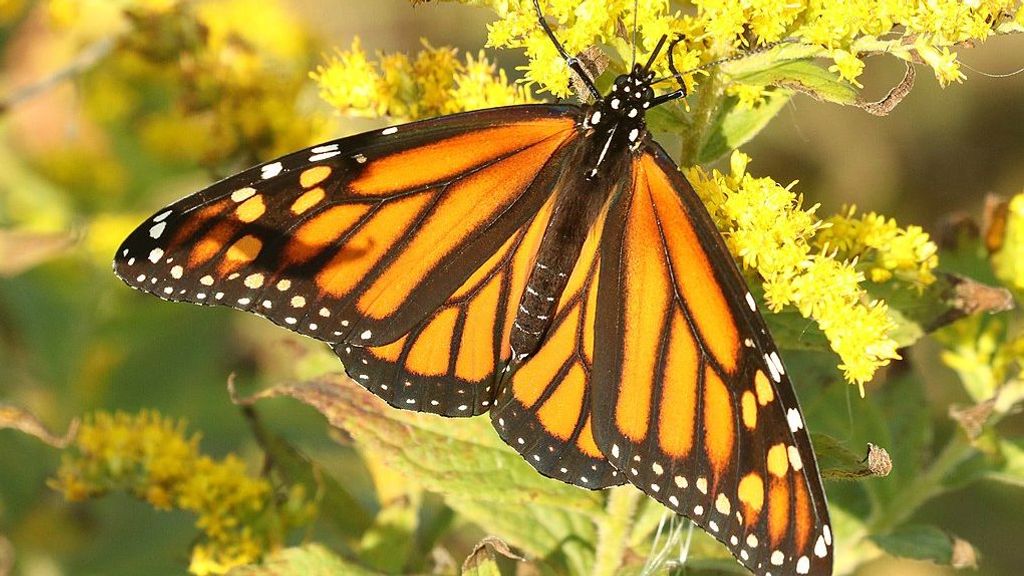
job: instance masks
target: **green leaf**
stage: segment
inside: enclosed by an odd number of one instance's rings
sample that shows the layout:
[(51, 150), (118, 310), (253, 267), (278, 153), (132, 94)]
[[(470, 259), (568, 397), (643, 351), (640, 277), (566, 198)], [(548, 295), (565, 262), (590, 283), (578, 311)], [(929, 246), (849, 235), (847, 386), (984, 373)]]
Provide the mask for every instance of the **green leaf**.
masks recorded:
[(812, 441), (820, 473), (824, 480), (849, 480), (883, 474), (869, 466), (869, 459), (850, 450), (835, 438), (826, 434), (812, 433)]
[(418, 498), (413, 499), (401, 498), (388, 503), (378, 513), (373, 524), (364, 534), (359, 546), (359, 559), (367, 565), (384, 573), (393, 574), (399, 573), (407, 566), (414, 548), (418, 516)]
[(1024, 488), (1024, 440), (1017, 439), (1013, 441), (1007, 440), (1000, 440), (999, 445), (1000, 451), (1003, 458), (1003, 464), (999, 469), (988, 474), (988, 478), (1007, 484)]
[(372, 571), (339, 557), (321, 545), (312, 544), (301, 547), (284, 549), (269, 556), (261, 564), (236, 568), (228, 572), (230, 576), (379, 576), (380, 573)]
[(317, 503), (320, 510), (319, 517), (328, 522), (342, 534), (353, 542), (360, 538), (373, 521), (372, 516), (352, 493), (343, 485), (300, 451), (280, 436), (270, 431), (254, 413), (250, 413), (249, 421), (257, 440), (267, 455), (273, 467), (289, 485), (301, 484), (306, 490), (306, 494), (319, 496)]
[(731, 75), (732, 81), (746, 84), (766, 86), (775, 86), (804, 93), (820, 100), (845, 105), (855, 105), (858, 100), (857, 91), (853, 86), (825, 68), (807, 59), (780, 61), (759, 69)]
[(789, 100), (792, 93), (787, 90), (775, 90), (767, 93), (764, 102), (752, 109), (739, 105), (738, 99), (734, 97), (726, 98), (711, 123), (698, 158), (698, 163), (705, 164), (712, 162), (745, 144), (758, 134), (778, 113)]
[(499, 438), (486, 418), (458, 420), (394, 409), (344, 376), (332, 376), (302, 384), (278, 387), (264, 392), (257, 397), (291, 396), (309, 404), (326, 416), (331, 424), (348, 432), (361, 452), (372, 453), (384, 463), (423, 488), (441, 494), (449, 506), (491, 534), (496, 535), (532, 556), (546, 557), (549, 562), (572, 568), (572, 572), (587, 573), (596, 536), (594, 521), (604, 515), (602, 493), (584, 490), (541, 476)]
[(952, 559), (953, 549), (953, 541), (951, 537), (936, 527), (928, 525), (905, 525), (887, 534), (873, 535), (869, 538), (889, 554), (894, 556), (922, 560), (929, 560), (944, 565), (949, 565)]

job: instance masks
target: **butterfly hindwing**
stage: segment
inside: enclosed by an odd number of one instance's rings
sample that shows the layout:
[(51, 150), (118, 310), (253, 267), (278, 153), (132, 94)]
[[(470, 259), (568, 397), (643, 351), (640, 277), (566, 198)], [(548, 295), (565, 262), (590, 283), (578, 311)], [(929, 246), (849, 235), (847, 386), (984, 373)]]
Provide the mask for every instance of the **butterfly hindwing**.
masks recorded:
[(632, 185), (611, 208), (603, 241), (597, 320), (593, 412), (597, 445), (630, 482), (675, 511), (686, 516), (727, 545), (740, 562), (757, 573), (831, 574), (832, 542), (825, 500), (811, 446), (793, 390), (762, 320), (724, 244), (696, 194), (661, 149), (654, 143), (632, 163)]
[(607, 460), (594, 441), (591, 406), (593, 391), (591, 376), (594, 359), (594, 333), (600, 263), (599, 249), (604, 217), (603, 211), (591, 228), (556, 308), (551, 325), (539, 349), (523, 363), (505, 375), (491, 419), (500, 436), (542, 474), (576, 485), (592, 489), (621, 484), (626, 480)]
[(115, 271), (127, 284), (169, 300), (225, 305), (257, 313), (296, 332), (330, 342), (353, 342), (365, 345), (385, 345), (399, 339), (440, 306), (533, 217), (547, 199), (547, 191), (539, 183), (550, 177), (562, 146), (575, 135), (573, 107), (540, 105), (506, 108), (449, 116), (346, 138), (289, 155), (233, 176), (159, 211), (126, 239), (115, 257)]

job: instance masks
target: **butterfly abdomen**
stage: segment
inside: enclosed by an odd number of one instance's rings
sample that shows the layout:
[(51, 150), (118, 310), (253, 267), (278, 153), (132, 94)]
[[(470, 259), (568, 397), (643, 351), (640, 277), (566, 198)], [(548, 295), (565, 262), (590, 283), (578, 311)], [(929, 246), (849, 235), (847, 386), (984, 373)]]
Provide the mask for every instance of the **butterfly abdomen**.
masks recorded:
[(539, 348), (554, 320), (554, 316), (589, 233), (594, 230), (594, 223), (612, 194), (615, 179), (588, 177), (584, 159), (592, 156), (594, 146), (604, 145), (600, 140), (590, 135), (580, 139), (575, 150), (566, 155), (567, 166), (575, 167), (564, 171), (555, 183), (552, 193), (556, 199), (553, 214), (548, 223), (524, 292), (518, 306), (510, 337), (512, 367), (524, 361)]

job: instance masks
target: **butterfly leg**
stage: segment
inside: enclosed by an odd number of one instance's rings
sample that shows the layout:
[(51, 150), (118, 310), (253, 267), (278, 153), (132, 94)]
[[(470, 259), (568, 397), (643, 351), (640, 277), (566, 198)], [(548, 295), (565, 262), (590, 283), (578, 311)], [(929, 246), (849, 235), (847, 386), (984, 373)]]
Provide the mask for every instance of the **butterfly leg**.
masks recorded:
[(679, 83), (680, 87), (678, 90), (658, 96), (651, 101), (651, 108), (673, 100), (685, 98), (688, 93), (683, 76), (676, 68), (673, 55), (675, 46), (684, 40), (684, 35), (677, 35), (669, 45), (668, 50), (668, 65), (670, 70)]
[(545, 20), (539, 4), (539, 0), (534, 0), (534, 6), (537, 13), (539, 22), (542, 28), (570, 69), (574, 71), (583, 82), (595, 100), (601, 100), (602, 96), (583, 66), (579, 59), (569, 55), (559, 41)]

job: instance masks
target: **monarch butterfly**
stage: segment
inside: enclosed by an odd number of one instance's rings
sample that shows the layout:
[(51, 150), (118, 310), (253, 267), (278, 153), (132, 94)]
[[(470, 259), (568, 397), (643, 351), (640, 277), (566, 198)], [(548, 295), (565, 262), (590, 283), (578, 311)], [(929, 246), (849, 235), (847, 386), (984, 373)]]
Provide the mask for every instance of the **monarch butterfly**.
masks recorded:
[(330, 343), (351, 378), (393, 406), (454, 417), (489, 413), (498, 434), (542, 474), (592, 490), (629, 482), (724, 543), (741, 564), (758, 574), (831, 574), (833, 544), (824, 491), (795, 393), (756, 304), (703, 205), (674, 163), (646, 130), (646, 111), (686, 96), (686, 88), (655, 96), (652, 66), (666, 44), (663, 36), (647, 62), (618, 77), (603, 96), (578, 61), (568, 55), (547, 24), (535, 0), (540, 25), (594, 98), (594, 104), (521, 105), (452, 115), (343, 138), (290, 154), (234, 175), (158, 211), (128, 237), (115, 255), (114, 272), (129, 285), (171, 301), (224, 305), (258, 314), (295, 332)]

